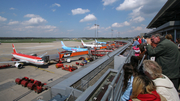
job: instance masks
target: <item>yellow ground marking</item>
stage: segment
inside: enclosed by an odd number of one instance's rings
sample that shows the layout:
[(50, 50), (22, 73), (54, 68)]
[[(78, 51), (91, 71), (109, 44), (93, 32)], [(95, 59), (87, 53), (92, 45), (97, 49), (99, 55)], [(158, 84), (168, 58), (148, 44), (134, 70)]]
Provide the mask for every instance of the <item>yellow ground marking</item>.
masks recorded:
[(55, 74), (54, 73), (54, 72), (41, 68), (36, 67), (32, 66), (35, 68), (42, 70), (47, 72)]

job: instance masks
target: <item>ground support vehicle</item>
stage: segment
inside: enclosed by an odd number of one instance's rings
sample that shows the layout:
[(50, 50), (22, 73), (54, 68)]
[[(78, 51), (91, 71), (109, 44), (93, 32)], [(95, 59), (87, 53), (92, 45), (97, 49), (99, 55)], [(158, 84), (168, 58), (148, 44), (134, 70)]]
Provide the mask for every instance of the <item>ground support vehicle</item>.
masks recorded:
[(3, 68), (13, 66), (8, 64), (6, 65), (1, 65), (0, 68)]
[(62, 70), (66, 70), (71, 72), (79, 68), (76, 67), (78, 66), (72, 66), (68, 65), (70, 66), (66, 65), (65, 68), (63, 65)]
[(45, 83), (40, 83), (42, 82), (37, 80), (31, 79), (27, 78), (29, 77), (25, 77), (21, 79), (19, 78), (18, 77), (15, 81), (15, 83), (24, 86), (22, 87), (27, 87), (28, 89), (33, 90), (37, 93), (41, 93), (42, 91), (47, 90), (47, 88), (43, 86), (47, 84)]
[[(56, 65), (56, 68), (61, 68), (61, 67), (65, 68), (63, 65), (62, 60), (62, 59), (76, 56), (85, 55), (89, 54), (89, 52), (87, 51), (76, 52), (68, 51), (64, 51), (62, 52), (58, 52), (59, 54), (59, 61)], [(73, 70), (72, 68), (71, 70)], [(68, 69), (66, 69), (66, 70), (67, 70)]]

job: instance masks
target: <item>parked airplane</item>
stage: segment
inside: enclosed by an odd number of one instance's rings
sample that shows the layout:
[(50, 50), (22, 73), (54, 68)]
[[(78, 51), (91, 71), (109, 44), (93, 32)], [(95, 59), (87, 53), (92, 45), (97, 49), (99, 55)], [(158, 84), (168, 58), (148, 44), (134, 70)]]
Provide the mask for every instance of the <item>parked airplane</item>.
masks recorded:
[(15, 48), (14, 44), (12, 44), (13, 49), (13, 53), (12, 54), (15, 59), (20, 60), (18, 61), (12, 61), (0, 62), (1, 63), (7, 63), (14, 62), (15, 63), (15, 67), (19, 68), (18, 69), (22, 68), (23, 65), (20, 63), (31, 63), (37, 65), (44, 65), (44, 60), (40, 57), (43, 57), (46, 53), (40, 56), (35, 56), (19, 53), (18, 54)]
[(95, 42), (99, 44), (106, 44), (108, 42), (100, 42), (95, 39)]
[(102, 45), (89, 44), (86, 44), (81, 40), (82, 45), (85, 47), (92, 47), (90, 48), (98, 47), (102, 47)]
[(87, 51), (89, 49), (81, 48), (76, 48), (64, 46), (66, 45), (62, 42), (64, 41), (61, 41), (62, 47), (63, 49), (67, 51), (78, 52), (83, 51)]

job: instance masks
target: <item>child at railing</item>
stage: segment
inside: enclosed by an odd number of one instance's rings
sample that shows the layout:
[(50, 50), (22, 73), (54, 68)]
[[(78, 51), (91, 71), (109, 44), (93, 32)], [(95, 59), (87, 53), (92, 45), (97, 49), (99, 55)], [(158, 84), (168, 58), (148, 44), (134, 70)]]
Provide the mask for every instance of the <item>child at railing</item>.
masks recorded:
[(123, 68), (124, 74), (124, 78), (123, 82), (124, 82), (122, 91), (124, 92), (122, 96), (121, 97), (121, 101), (125, 101), (129, 100), (131, 95), (132, 90), (132, 86), (133, 78), (139, 73), (137, 73), (135, 68), (129, 63), (125, 63), (127, 64), (124, 64)]
[(139, 56), (140, 52), (140, 50), (138, 46), (140, 45), (137, 46), (134, 46), (133, 49), (135, 53), (135, 56)]

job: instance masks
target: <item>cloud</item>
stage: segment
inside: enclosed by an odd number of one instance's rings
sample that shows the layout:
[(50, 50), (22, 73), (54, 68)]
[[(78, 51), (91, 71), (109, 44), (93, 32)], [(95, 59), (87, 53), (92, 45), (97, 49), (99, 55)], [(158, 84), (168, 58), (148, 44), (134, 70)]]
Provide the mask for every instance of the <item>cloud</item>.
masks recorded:
[(71, 11), (73, 15), (80, 14), (84, 14), (88, 12), (90, 12), (90, 10), (86, 9), (79, 8), (75, 9), (71, 10)]
[(97, 18), (92, 14), (88, 14), (88, 15), (83, 18), (85, 19), (81, 19), (80, 22), (84, 22), (97, 20)]
[(143, 33), (151, 31), (151, 30), (146, 28), (145, 25), (141, 25), (141, 26), (134, 27), (136, 26), (131, 27), (131, 30), (126, 31), (128, 32), (132, 32), (131, 33), (133, 32), (138, 33)]
[(58, 7), (62, 6), (61, 5), (57, 3), (55, 3), (51, 5), (53, 6), (51, 7), (57, 6)]
[(89, 26), (84, 29), (90, 30), (94, 30), (98, 28), (99, 30), (99, 26), (95, 26), (89, 27)]
[(75, 30), (73, 29), (69, 30), (66, 31), (71, 32)]
[(28, 14), (23, 17), (28, 17), (32, 18), (37, 17), (41, 17), (39, 15), (29, 14)]
[[(131, 10), (143, 5), (147, 3), (147, 1), (145, 0), (124, 0), (124, 2), (117, 7), (116, 10)], [(154, 0), (152, 0), (152, 1), (153, 1)]]
[(48, 21), (46, 21), (46, 20), (40, 17), (35, 17), (37, 18), (31, 18), (30, 20), (22, 22), (22, 24), (27, 25), (37, 25), (42, 24)]
[[(137, 15), (141, 14), (141, 16), (144, 14), (149, 15), (153, 13), (157, 13), (159, 11), (163, 4), (164, 4), (168, 1), (166, 0), (124, 0), (124, 2), (117, 7), (116, 10), (131, 10), (134, 12), (130, 14), (133, 15)], [(153, 8), (152, 6), (153, 4)]]
[(134, 29), (132, 30), (136, 31), (139, 31), (143, 29), (143, 28), (139, 26), (137, 27), (133, 27)]
[(141, 15), (140, 9), (141, 10), (143, 6), (141, 6), (133, 10), (133, 12), (129, 14), (130, 16), (135, 17)]
[(58, 27), (55, 26), (47, 25), (44, 25), (40, 26), (27, 26), (25, 27), (27, 31), (29, 30), (38, 31), (36, 30), (40, 31), (44, 32), (42, 31), (47, 32), (53, 31)]
[(111, 27), (110, 25), (109, 27), (103, 28), (105, 27), (101, 27), (102, 30), (106, 30), (106, 31), (112, 28)]
[[(133, 23), (137, 23), (141, 22), (145, 20), (145, 18), (149, 18), (147, 17), (151, 18), (154, 17), (155, 14), (159, 11), (163, 4), (166, 4), (164, 3), (168, 0), (157, 0), (159, 1), (153, 0), (124, 0), (124, 2), (119, 5), (116, 9), (117, 10), (129, 10), (133, 11), (129, 14), (130, 21), (128, 21), (132, 24)], [(120, 27), (124, 26), (122, 24), (114, 23), (114, 25), (112, 26)], [(153, 8), (152, 6), (153, 4)]]
[(17, 24), (20, 22), (18, 21), (12, 21), (8, 23), (8, 25), (12, 25)]
[(103, 5), (106, 6), (112, 4), (118, 0), (102, 0), (103, 3), (104, 1)]
[(39, 26), (36, 28), (47, 29), (55, 29), (57, 27), (55, 26), (47, 25), (45, 26)]
[(12, 8), (8, 8), (11, 10), (15, 10), (15, 8), (11, 7)]
[(40, 25), (46, 23), (47, 21), (38, 15), (30, 14), (28, 14), (23, 17), (31, 17), (31, 19), (27, 21), (22, 22), (23, 25)]
[(112, 28), (111, 27), (111, 26), (104, 28), (106, 27), (102, 27), (93, 25), (94, 26), (89, 27), (89, 26), (84, 29), (89, 30), (98, 30), (98, 32), (107, 31)]
[(145, 20), (146, 19), (140, 16), (139, 16), (135, 18), (132, 18), (130, 21), (138, 23), (139, 22), (141, 22)]
[(57, 9), (52, 9), (53, 12), (57, 11), (55, 10)]
[(123, 23), (117, 23), (117, 22), (112, 24), (112, 27), (118, 27), (129, 26), (130, 24), (130, 23), (126, 21)]
[(13, 14), (14, 16), (18, 16), (14, 13)]
[(8, 18), (1, 17), (0, 15), (0, 21), (6, 21), (7, 19)]

